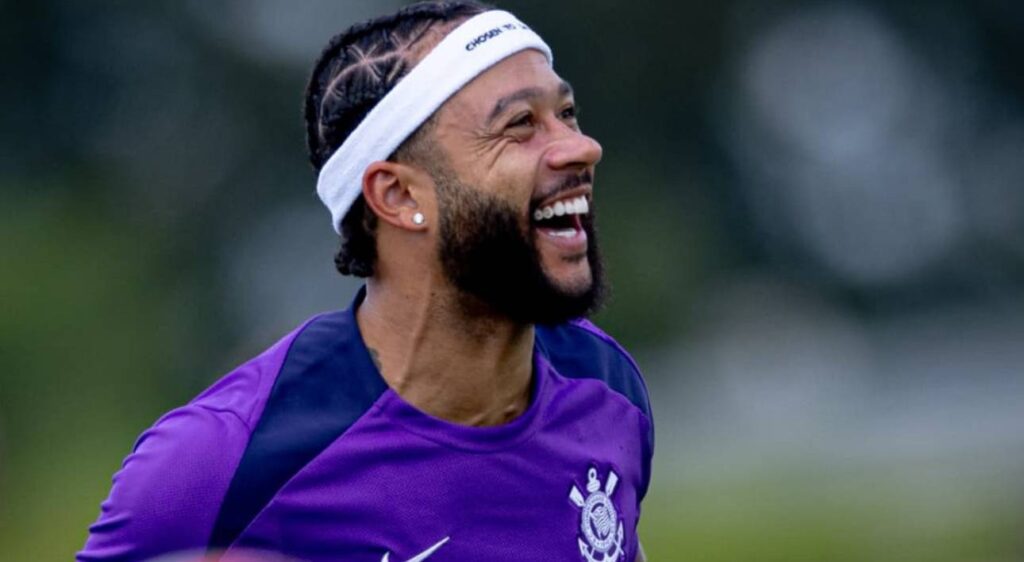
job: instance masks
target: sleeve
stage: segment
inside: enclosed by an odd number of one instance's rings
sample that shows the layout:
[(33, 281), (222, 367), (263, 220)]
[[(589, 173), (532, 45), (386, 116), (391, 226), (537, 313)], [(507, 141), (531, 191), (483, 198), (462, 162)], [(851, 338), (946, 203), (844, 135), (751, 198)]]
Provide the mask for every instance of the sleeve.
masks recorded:
[(114, 477), (111, 492), (102, 504), (99, 518), (89, 529), (88, 539), (76, 558), (80, 562), (107, 561), (141, 561), (172, 552), (205, 547), (222, 501), (247, 442), (249, 431), (246, 423), (233, 411), (214, 409), (193, 403), (168, 413), (138, 439), (133, 450)]
[(651, 482), (653, 457), (654, 453), (654, 427), (653, 418), (648, 411), (647, 415), (641, 418), (641, 422), (645, 427), (641, 427), (641, 437), (643, 445), (643, 456), (641, 460), (643, 477), (643, 486), (638, 495), (638, 502), (640, 502), (645, 498)]

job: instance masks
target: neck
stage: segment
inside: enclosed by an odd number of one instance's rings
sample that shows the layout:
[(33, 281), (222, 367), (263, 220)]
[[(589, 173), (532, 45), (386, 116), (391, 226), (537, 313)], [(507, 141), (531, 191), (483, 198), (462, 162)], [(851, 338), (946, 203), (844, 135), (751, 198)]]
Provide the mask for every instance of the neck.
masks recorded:
[(407, 402), (430, 415), (455, 423), (480, 426), (497, 425), (510, 421), (525, 411), (529, 402), (534, 333), (533, 326), (516, 323), (504, 317), (480, 312), (480, 307), (467, 306), (467, 298), (451, 288), (445, 281), (423, 282), (402, 289), (377, 279), (368, 281), (366, 298), (357, 311), (357, 321), (366, 344), (384, 380)]

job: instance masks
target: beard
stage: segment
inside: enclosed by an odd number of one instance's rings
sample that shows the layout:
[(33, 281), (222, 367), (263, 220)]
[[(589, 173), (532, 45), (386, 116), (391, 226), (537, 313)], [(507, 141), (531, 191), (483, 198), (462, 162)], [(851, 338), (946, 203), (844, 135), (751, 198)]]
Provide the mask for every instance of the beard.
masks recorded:
[(493, 312), (524, 324), (555, 324), (590, 315), (598, 310), (603, 303), (606, 292), (603, 269), (594, 223), (593, 211), (580, 217), (588, 242), (586, 258), (590, 267), (591, 281), (587, 287), (568, 289), (560, 287), (545, 273), (534, 239), (537, 235), (533, 227), (522, 228), (519, 213), (514, 206), (500, 198), (462, 184), (450, 174), (435, 174), (440, 210), (440, 259), (445, 274), (457, 289), (470, 298), (464, 300), (467, 307), (478, 312)]

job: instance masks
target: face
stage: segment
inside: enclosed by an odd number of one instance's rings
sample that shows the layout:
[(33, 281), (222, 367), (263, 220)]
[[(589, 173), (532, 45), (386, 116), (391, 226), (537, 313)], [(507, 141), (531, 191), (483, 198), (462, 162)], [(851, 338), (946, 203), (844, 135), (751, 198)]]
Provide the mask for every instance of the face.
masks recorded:
[(556, 75), (541, 54), (527, 50), (505, 60), (477, 78), (457, 94), (438, 112), (435, 135), (446, 156), (444, 170), (434, 172), (441, 218), (440, 256), (446, 272), (455, 286), (509, 317), (530, 323), (552, 323), (583, 315), (598, 307), (603, 291), (602, 270), (593, 226), (592, 187), (594, 168), (601, 155), (600, 145), (579, 131), (571, 89)]
[(590, 267), (589, 276), (591, 281), (586, 287), (568, 290), (558, 285), (543, 269), (536, 242), (536, 234), (522, 228), (519, 211), (505, 201), (460, 182), (450, 174), (435, 174), (440, 210), (440, 257), (446, 276), (465, 294), (473, 297), (467, 304), (478, 304), (521, 323), (553, 324), (584, 316), (592, 312), (600, 305), (604, 292), (602, 266), (594, 233), (592, 215), (580, 218), (583, 234), (589, 239), (586, 259)]

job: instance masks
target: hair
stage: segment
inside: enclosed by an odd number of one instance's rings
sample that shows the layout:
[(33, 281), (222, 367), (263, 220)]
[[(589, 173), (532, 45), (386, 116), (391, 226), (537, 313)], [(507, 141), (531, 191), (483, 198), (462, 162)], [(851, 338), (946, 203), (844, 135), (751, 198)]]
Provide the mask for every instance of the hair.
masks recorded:
[[(380, 17), (353, 26), (332, 38), (316, 62), (306, 89), (304, 108), (307, 144), (311, 165), (318, 172), (375, 105), (425, 56), (441, 37), (461, 22), (490, 8), (484, 4), (472, 0), (419, 2), (403, 8), (393, 14)], [(361, 195), (342, 219), (340, 227), (341, 246), (334, 260), (340, 274), (367, 277), (373, 275), (377, 257), (376, 234), (377, 218)], [(388, 159), (415, 162), (433, 124), (433, 117), (418, 128)]]

